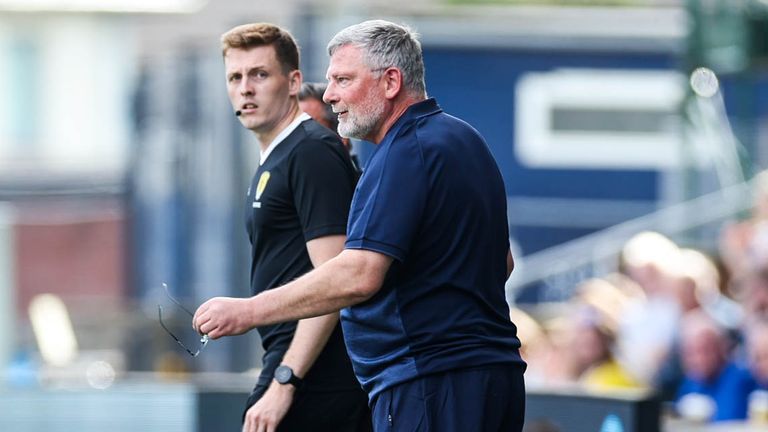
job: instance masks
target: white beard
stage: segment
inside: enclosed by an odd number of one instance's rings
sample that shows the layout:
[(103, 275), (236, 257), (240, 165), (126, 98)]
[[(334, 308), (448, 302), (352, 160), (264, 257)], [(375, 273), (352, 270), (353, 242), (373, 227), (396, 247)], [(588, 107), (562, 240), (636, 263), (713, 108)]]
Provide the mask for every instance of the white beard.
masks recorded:
[(342, 137), (347, 138), (365, 139), (366, 137), (370, 136), (379, 122), (384, 112), (385, 107), (383, 101), (375, 100), (370, 94), (363, 103), (358, 107), (353, 110), (348, 109), (345, 119), (339, 118), (338, 132)]

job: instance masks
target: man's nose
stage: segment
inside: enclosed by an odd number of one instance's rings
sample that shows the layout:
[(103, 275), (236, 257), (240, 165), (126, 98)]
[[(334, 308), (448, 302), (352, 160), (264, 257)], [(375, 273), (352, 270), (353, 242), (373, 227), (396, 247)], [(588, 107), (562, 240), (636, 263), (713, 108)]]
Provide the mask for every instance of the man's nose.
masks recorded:
[(332, 104), (337, 103), (338, 99), (335, 93), (335, 87), (333, 83), (332, 82), (327, 85), (327, 86), (325, 91), (323, 95), (323, 101), (328, 104)]
[(241, 95), (245, 96), (252, 95), (254, 92), (254, 88), (251, 84), (249, 79), (243, 79), (241, 82), (239, 91)]

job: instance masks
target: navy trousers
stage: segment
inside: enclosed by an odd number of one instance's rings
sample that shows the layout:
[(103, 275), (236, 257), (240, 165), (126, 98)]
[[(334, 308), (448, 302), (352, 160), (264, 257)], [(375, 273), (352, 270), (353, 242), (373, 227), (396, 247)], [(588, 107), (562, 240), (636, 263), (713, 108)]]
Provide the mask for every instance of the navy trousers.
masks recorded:
[(520, 432), (523, 426), (525, 409), (524, 366), (515, 364), (499, 364), (452, 371), (427, 376), (397, 385), (380, 393), (372, 405), (374, 432)]

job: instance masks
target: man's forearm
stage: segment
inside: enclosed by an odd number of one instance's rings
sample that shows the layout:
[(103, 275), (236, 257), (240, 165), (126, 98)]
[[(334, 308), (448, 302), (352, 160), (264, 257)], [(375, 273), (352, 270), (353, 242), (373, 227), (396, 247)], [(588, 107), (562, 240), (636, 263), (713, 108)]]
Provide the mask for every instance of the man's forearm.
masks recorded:
[(304, 377), (324, 348), (330, 336), (333, 332), (339, 320), (338, 312), (333, 313), (312, 318), (307, 318), (299, 321), (291, 343), (283, 358), (282, 363), (288, 366), (300, 377)]
[(202, 334), (208, 334), (213, 340), (220, 337), (242, 334), (258, 326), (298, 320), (336, 312), (342, 308), (362, 302), (374, 295), (381, 287), (392, 261), (390, 257), (376, 252), (361, 250), (346, 250), (339, 255), (316, 269), (281, 287), (269, 290), (247, 299), (220, 297), (210, 299), (198, 308), (193, 319), (193, 327)]
[[(345, 307), (359, 303), (373, 295), (378, 288), (372, 289), (372, 285), (381, 283), (370, 281), (376, 276), (366, 272), (366, 265), (353, 255), (360, 251), (346, 251), (340, 255), (301, 277), (281, 287), (266, 291), (249, 299), (249, 324), (251, 328), (283, 322), (314, 317), (336, 312)], [(382, 274), (380, 280), (384, 280)]]

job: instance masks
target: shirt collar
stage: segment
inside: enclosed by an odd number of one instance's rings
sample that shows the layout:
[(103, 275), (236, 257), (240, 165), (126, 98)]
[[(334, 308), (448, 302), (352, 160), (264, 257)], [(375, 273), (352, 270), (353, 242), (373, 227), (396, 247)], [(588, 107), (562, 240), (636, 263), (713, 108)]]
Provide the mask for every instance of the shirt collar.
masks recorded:
[(279, 144), (283, 141), (304, 121), (311, 119), (311, 117), (306, 113), (302, 112), (299, 116), (278, 134), (275, 138), (266, 149), (260, 152), (260, 160), (259, 165), (263, 165), (268, 157), (277, 146)]
[(387, 132), (382, 142), (394, 139), (403, 125), (426, 116), (441, 112), (442, 110), (434, 98), (429, 98), (422, 101), (410, 105), (406, 110)]

